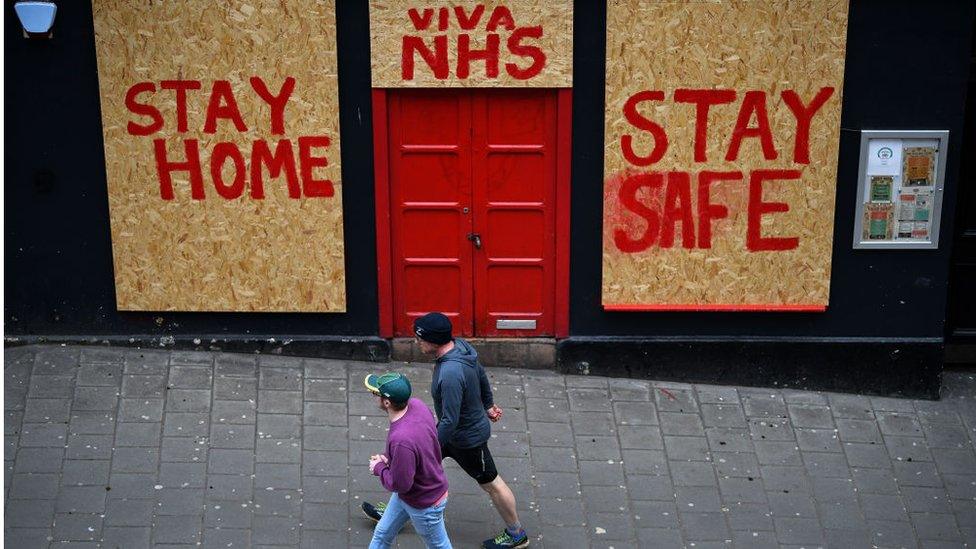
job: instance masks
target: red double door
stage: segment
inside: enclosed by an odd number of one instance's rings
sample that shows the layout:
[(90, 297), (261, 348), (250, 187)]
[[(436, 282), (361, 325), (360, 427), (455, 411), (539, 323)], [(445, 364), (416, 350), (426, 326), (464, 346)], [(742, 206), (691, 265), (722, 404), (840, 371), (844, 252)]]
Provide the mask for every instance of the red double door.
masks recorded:
[(554, 334), (555, 220), (557, 103), (555, 90), (422, 90), (390, 91), (387, 97), (394, 331), (396, 336), (411, 336), (413, 319), (430, 311), (440, 311), (452, 318), (456, 335), (500, 337), (548, 336)]

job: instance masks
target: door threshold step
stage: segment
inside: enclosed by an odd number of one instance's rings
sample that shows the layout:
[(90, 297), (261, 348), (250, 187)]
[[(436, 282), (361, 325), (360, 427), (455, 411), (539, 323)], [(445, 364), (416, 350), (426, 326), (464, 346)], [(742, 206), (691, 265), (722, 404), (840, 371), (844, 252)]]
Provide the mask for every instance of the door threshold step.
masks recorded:
[[(473, 345), (478, 353), (480, 362), (486, 367), (502, 367), (536, 369), (554, 369), (556, 364), (556, 338), (524, 338), (520, 339), (504, 338), (463, 338)], [(391, 357), (392, 361), (413, 362), (432, 362), (432, 357), (421, 352), (414, 338), (392, 338), (391, 343)]]

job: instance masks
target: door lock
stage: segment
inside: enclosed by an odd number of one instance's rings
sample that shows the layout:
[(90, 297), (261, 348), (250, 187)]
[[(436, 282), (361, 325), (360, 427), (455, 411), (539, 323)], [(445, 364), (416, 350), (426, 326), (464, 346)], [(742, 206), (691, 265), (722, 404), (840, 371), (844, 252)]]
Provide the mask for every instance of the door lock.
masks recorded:
[(470, 233), (467, 235), (467, 239), (472, 242), (477, 249), (481, 249), (482, 243), (480, 234), (476, 233)]

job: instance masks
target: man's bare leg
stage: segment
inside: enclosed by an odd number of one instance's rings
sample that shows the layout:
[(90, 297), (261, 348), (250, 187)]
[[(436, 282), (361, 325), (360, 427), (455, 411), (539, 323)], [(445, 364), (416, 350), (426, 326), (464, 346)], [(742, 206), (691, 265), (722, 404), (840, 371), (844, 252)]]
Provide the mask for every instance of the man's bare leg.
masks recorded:
[(480, 485), (483, 490), (487, 492), (507, 527), (513, 525), (520, 524), (517, 513), (515, 496), (500, 475), (496, 477), (492, 482)]

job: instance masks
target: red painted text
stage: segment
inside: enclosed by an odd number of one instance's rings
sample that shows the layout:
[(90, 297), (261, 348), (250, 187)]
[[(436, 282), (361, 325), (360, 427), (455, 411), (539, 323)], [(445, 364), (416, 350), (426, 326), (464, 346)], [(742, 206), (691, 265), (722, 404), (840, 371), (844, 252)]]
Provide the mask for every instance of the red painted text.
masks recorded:
[[(508, 34), (503, 46), (513, 60), (503, 64), (504, 71), (514, 79), (526, 80), (538, 75), (546, 64), (546, 55), (536, 42), (543, 37), (543, 26), (517, 26), (510, 9), (503, 5), (497, 6), (487, 15), (485, 4), (478, 4), (469, 12), (462, 6), (418, 9), (410, 8), (407, 13), (412, 27), (418, 33), (402, 36), (401, 76), (403, 80), (413, 80), (418, 70), (429, 70), (436, 79), (443, 80), (450, 77), (452, 69), (449, 62), (449, 53), (452, 48), (455, 52), (456, 64), (453, 68), (455, 76), (459, 79), (467, 79), (477, 72), (490, 79), (497, 78), (501, 72), (502, 40), (499, 28)], [(455, 42), (451, 42), (446, 31), (455, 25), (460, 31)], [(472, 44), (474, 35), (483, 46), (477, 47)], [(442, 34), (429, 35), (436, 30)]]
[[(253, 199), (264, 199), (265, 172), (270, 179), (284, 176), (289, 198), (335, 196), (332, 181), (315, 176), (315, 168), (328, 166), (326, 151), (330, 144), (330, 138), (321, 134), (294, 139), (280, 138), (270, 143), (264, 139), (253, 140), (249, 146), (229, 141), (218, 142), (211, 147), (206, 161), (201, 159), (201, 147), (198, 139), (186, 138), (172, 151), (166, 145), (173, 142), (161, 136), (153, 139), (154, 160), (159, 180), (160, 197), (165, 200), (174, 200), (174, 174), (189, 181), (191, 198), (198, 200), (206, 199), (209, 186), (223, 199), (238, 199), (246, 193)], [(229, 80), (212, 81), (208, 92), (201, 93), (203, 83), (196, 80), (169, 80), (140, 82), (130, 87), (125, 96), (125, 106), (134, 117), (127, 122), (127, 133), (136, 136), (150, 136), (162, 133), (191, 134), (188, 112), (191, 100), (204, 105), (202, 126), (193, 130), (213, 135), (221, 128), (243, 133), (266, 124), (272, 135), (283, 136), (285, 132), (285, 110), (295, 87), (295, 79), (289, 76), (275, 89), (258, 76), (249, 78), (251, 93), (247, 100), (259, 102), (263, 108), (258, 111), (267, 113), (267, 119), (245, 121)], [(167, 120), (154, 100), (176, 103), (172, 120)]]
[[(614, 227), (613, 241), (618, 250), (627, 253), (641, 252), (655, 246), (665, 249), (680, 246), (687, 249), (712, 247), (714, 225), (729, 217), (729, 207), (712, 199), (714, 185), (737, 185), (748, 195), (746, 249), (751, 252), (792, 250), (800, 246), (797, 236), (763, 236), (762, 217), (790, 211), (790, 204), (763, 200), (763, 189), (766, 181), (799, 182), (803, 173), (797, 169), (756, 169), (747, 175), (737, 171), (702, 171), (697, 174), (683, 171), (643, 171), (626, 175), (617, 191), (616, 202), (636, 224)], [(769, 119), (767, 92), (759, 90), (748, 90), (741, 95), (733, 90), (711, 89), (677, 89), (672, 96), (673, 103), (693, 106), (694, 134), (692, 146), (694, 163), (708, 162), (709, 139), (716, 136), (709, 133), (709, 113), (719, 109), (737, 109), (734, 125), (721, 134), (725, 148), (724, 161), (737, 162), (744, 147), (755, 147), (765, 161), (781, 158)], [(630, 96), (622, 107), (623, 115), (633, 130), (620, 137), (621, 154), (627, 163), (636, 168), (646, 168), (662, 160), (672, 145), (664, 127), (647, 115), (655, 105), (666, 100), (666, 93), (658, 90), (642, 90)], [(824, 87), (811, 97), (803, 98), (793, 90), (784, 90), (779, 97), (793, 115), (794, 126), (791, 160), (794, 165), (810, 164), (809, 139), (812, 120), (833, 94), (834, 88)], [(675, 241), (680, 227), (680, 243)]]

